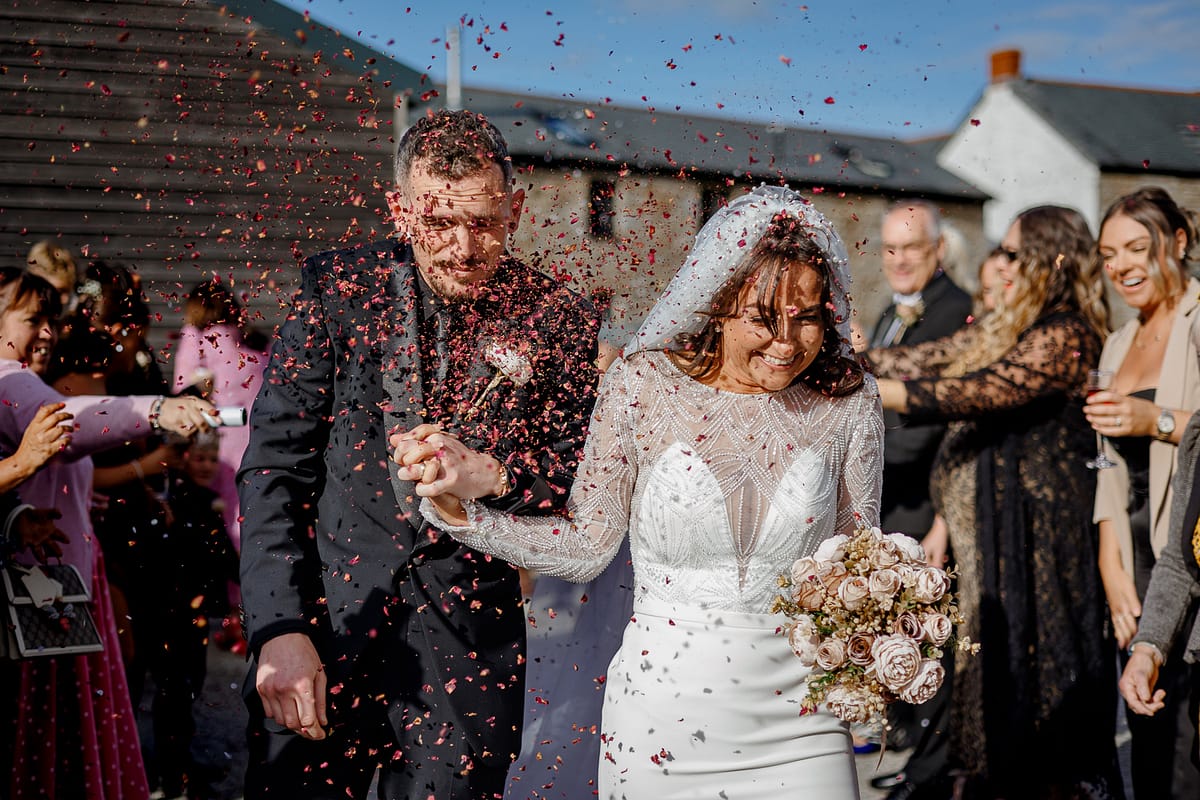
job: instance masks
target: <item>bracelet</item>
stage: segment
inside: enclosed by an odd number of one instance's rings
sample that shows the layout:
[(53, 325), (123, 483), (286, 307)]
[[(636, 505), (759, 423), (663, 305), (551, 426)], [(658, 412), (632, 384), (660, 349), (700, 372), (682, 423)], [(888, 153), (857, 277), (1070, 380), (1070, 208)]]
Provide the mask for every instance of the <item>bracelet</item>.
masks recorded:
[(1128, 650), (1130, 656), (1134, 655), (1135, 649), (1140, 646), (1145, 648), (1150, 652), (1150, 656), (1156, 667), (1161, 667), (1165, 660), (1164, 656), (1160, 648), (1151, 642), (1145, 640), (1132, 643)]
[(148, 420), (152, 430), (155, 432), (160, 432), (162, 427), (159, 421), (161, 411), (165, 398), (160, 396), (151, 405), (148, 415)]
[(500, 462), (499, 471), (499, 483), (498, 490), (495, 492), (494, 497), (502, 497), (508, 494), (512, 491), (512, 484), (507, 466)]

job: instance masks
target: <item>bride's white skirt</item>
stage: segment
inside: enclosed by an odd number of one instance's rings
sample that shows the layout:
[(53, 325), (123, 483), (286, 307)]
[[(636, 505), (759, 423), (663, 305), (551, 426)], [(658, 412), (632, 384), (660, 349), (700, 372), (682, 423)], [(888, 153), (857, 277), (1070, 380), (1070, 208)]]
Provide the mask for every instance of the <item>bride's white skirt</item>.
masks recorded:
[(859, 798), (851, 740), (845, 725), (828, 713), (800, 715), (800, 703), (808, 670), (800, 665), (783, 635), (776, 632), (780, 616), (657, 606), (639, 599), (620, 648), (609, 668), (605, 697), (599, 778), (601, 798), (633, 800), (683, 800), (691, 798), (762, 800), (766, 798), (796, 797), (832, 800)]

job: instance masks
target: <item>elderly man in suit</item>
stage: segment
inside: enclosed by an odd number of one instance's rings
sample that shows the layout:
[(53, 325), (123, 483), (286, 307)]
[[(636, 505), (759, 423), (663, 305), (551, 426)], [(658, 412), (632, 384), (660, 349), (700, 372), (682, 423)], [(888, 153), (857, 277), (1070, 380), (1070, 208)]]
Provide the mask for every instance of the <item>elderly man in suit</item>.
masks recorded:
[(525, 624), (517, 570), (464, 546), (422, 520), (412, 482), (400, 478), (386, 448), (389, 433), (431, 423), (452, 434), (473, 456), (456, 463), (476, 499), (517, 514), (557, 507), (568, 492), (594, 398), (597, 314), (591, 304), (508, 255), (506, 238), (518, 228), (524, 196), (514, 185), (503, 135), (479, 114), (445, 111), (420, 119), (401, 139), (389, 204), (399, 235), (395, 240), (317, 255), (307, 260), (295, 308), (279, 332), (252, 416), (250, 441), (239, 476), (243, 521), (242, 585), (254, 674), (247, 697), (251, 712), (246, 798), (364, 798), (379, 767), (380, 797), (461, 800), (500, 797), (508, 765), (519, 748), (523, 698)]
[[(938, 208), (924, 199), (899, 202), (888, 210), (882, 222), (882, 262), (884, 275), (893, 293), (893, 302), (887, 307), (875, 327), (869, 343), (873, 348), (917, 344), (947, 336), (966, 324), (971, 311), (971, 298), (941, 269), (946, 247)], [(896, 412), (885, 410), (885, 453), (881, 505), (881, 526), (884, 530), (902, 532), (921, 540), (936, 522), (930, 497), (929, 476), (945, 427), (939, 424), (907, 425)], [(917, 747), (903, 771), (873, 779), (876, 788), (889, 788), (892, 800), (918, 797), (922, 788), (936, 781), (947, 766), (942, 725), (949, 719), (942, 712), (949, 701), (949, 679), (937, 697), (919, 709), (919, 719), (898, 708), (897, 725)]]

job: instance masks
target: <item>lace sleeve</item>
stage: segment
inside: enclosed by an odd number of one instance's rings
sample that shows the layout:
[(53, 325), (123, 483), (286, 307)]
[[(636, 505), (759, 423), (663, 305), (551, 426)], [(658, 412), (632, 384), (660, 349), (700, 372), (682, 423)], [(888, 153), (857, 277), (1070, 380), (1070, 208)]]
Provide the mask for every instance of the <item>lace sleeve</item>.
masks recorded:
[(617, 552), (626, 533), (637, 471), (630, 418), (632, 372), (623, 361), (618, 360), (603, 377), (582, 460), (567, 504), (568, 518), (540, 516), (517, 517), (476, 503), (467, 503), (468, 526), (447, 525), (428, 500), (422, 502), (421, 513), (464, 544), (542, 574), (575, 582), (587, 582), (602, 572)]
[(1072, 315), (1059, 315), (1041, 321), (1023, 335), (1012, 349), (987, 367), (958, 378), (921, 378), (907, 382), (909, 416), (917, 420), (938, 419), (968, 419), (989, 413), (1020, 408), (1049, 395), (1076, 396), (1082, 394), (1087, 371), (1098, 362), (1099, 338), (1082, 319)]
[(837, 533), (849, 533), (858, 528), (878, 526), (882, 477), (883, 441), (883, 420), (879, 394), (875, 381), (870, 376), (856, 397), (859, 408), (852, 418), (840, 486), (836, 529)]
[(873, 373), (879, 377), (906, 380), (925, 377), (937, 377), (961, 353), (968, 349), (977, 331), (973, 326), (967, 326), (948, 336), (918, 344), (873, 349), (866, 353), (865, 357)]

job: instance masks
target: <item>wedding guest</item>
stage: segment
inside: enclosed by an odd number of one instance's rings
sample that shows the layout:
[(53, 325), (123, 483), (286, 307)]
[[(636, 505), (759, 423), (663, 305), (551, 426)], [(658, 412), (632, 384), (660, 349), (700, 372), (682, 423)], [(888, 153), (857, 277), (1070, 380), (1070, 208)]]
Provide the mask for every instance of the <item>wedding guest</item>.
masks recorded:
[(397, 238), (317, 255), (305, 262), (295, 309), (278, 333), (251, 416), (250, 439), (238, 478), (242, 511), (242, 587), (253, 666), (251, 677), (247, 797), (363, 798), (378, 772), (380, 798), (479, 798), (502, 794), (509, 765), (521, 744), (525, 626), (518, 572), (507, 564), (459, 544), (418, 513), (413, 484), (388, 466), (387, 431), (433, 421), (448, 428), (481, 452), (471, 463), (475, 493), (504, 511), (527, 512), (560, 507), (570, 485), (594, 397), (597, 315), (594, 306), (508, 253), (508, 237), (519, 227), (525, 192), (513, 186), (513, 168), (501, 131), (479, 113), (438, 110), (420, 118), (400, 140), (390, 201)]
[(472, 454), (454, 434), (429, 424), (393, 437), (396, 459), (427, 501), (420, 508), (458, 539), (519, 565), (575, 581), (589, 581), (609, 564), (628, 535), (634, 570), (634, 611), (606, 677), (598, 792), (600, 798), (819, 797), (829, 800), (859, 797), (847, 727), (828, 712), (797, 714), (809, 673), (780, 634), (781, 616), (771, 612), (782, 574), (836, 533), (877, 525), (883, 425), (874, 381), (865, 377), (850, 348), (847, 257), (843, 243), (826, 219), (801, 196), (783, 187), (762, 186), (718, 211), (705, 225), (683, 266), (617, 362), (605, 374), (578, 476), (568, 503), (569, 517), (518, 517), (470, 501), (475, 492), (465, 476)]
[(976, 291), (972, 296), (973, 318), (978, 319), (995, 310), (1002, 290), (1001, 271), (1007, 260), (1003, 250), (997, 245), (980, 264), (977, 277), (978, 283)]
[(166, 797), (197, 796), (210, 790), (204, 783), (215, 767), (192, 762), (191, 746), (196, 727), (192, 708), (203, 687), (207, 672), (208, 617), (222, 617), (229, 612), (227, 583), (237, 580), (238, 565), (235, 551), (224, 528), (221, 497), (210, 488), (218, 472), (219, 458), (218, 430), (196, 436), (182, 453), (182, 468), (170, 470), (167, 497), (172, 514), (164, 536), (153, 541), (149, 559), (157, 568), (146, 577), (158, 602), (151, 610), (150, 626), (157, 632), (152, 650), (146, 655), (146, 665), (155, 685), (151, 711), (154, 736), (154, 772)]
[[(967, 323), (971, 309), (971, 299), (941, 267), (947, 246), (940, 213), (934, 203), (914, 198), (893, 205), (884, 216), (881, 229), (882, 271), (894, 295), (877, 323), (871, 338), (871, 347), (888, 347), (930, 341), (949, 335)], [(946, 426), (938, 421), (913, 422), (886, 408), (884, 412), (885, 438), (880, 527), (889, 532), (902, 532), (921, 542), (936, 522), (930, 495), (929, 476)], [(876, 788), (889, 788), (889, 798), (904, 800), (921, 789), (944, 779), (948, 730), (948, 706), (952, 690), (952, 671), (936, 697), (918, 708), (900, 702), (889, 709), (890, 743), (913, 748), (907, 763), (899, 772), (877, 776), (870, 781)]]
[(116, 630), (109, 601), (103, 556), (95, 545), (89, 513), (92, 467), (90, 454), (124, 441), (141, 438), (160, 428), (186, 435), (208, 427), (212, 406), (195, 398), (85, 396), (70, 398), (59, 395), (27, 367), (35, 342), (58, 312), (59, 294), (41, 278), (18, 270), (0, 269), (0, 448), (14, 449), (42, 406), (61, 403), (74, 420), (70, 443), (22, 485), (22, 499), (36, 506), (55, 509), (62, 516), (58, 526), (72, 535), (63, 545), (63, 561), (76, 567), (92, 594), (91, 611), (101, 635), (104, 651), (81, 656), (23, 660), (14, 690), (18, 699), (13, 737), (10, 791), (12, 798), (52, 796), (99, 800), (116, 798), (144, 800), (149, 794), (129, 695), (120, 660)]
[[(6, 566), (15, 556), (28, 554), (34, 561), (43, 563), (52, 558), (61, 558), (63, 545), (70, 540), (57, 524), (62, 514), (52, 508), (37, 508), (22, 501), (17, 492), (18, 487), (71, 442), (71, 415), (61, 402), (40, 407), (22, 435), (15, 452), (0, 459), (0, 566)], [(11, 689), (19, 683), (20, 669), (17, 660), (0, 658), (0, 686), (10, 687), (9, 691), (0, 692), (0, 775), (11, 775), (13, 739), (12, 721), (16, 718), (17, 696)], [(6, 781), (0, 788), (0, 797), (9, 797), (9, 787)]]
[[(1152, 186), (1117, 199), (1102, 219), (1099, 253), (1114, 291), (1138, 314), (1108, 338), (1098, 366), (1113, 373), (1111, 388), (1091, 395), (1084, 410), (1094, 430), (1110, 443), (1109, 454), (1116, 467), (1098, 470), (1094, 519), (1099, 523), (1099, 564), (1121, 660), (1137, 629), (1153, 567), (1167, 542), (1178, 441), (1184, 423), (1200, 405), (1200, 281), (1190, 276), (1188, 254), (1197, 241), (1194, 219), (1163, 190)], [(1131, 778), (1137, 797), (1200, 798), (1200, 770), (1191, 758), (1194, 721), (1189, 710), (1188, 695), (1200, 672), (1185, 662), (1183, 641), (1167, 655), (1157, 680), (1166, 691), (1167, 708), (1151, 718), (1126, 709), (1131, 741)], [(1193, 602), (1183, 625), (1190, 627), (1198, 609)]]
[[(148, 656), (158, 645), (160, 633), (152, 621), (160, 601), (150, 586), (161, 567), (151, 555), (171, 520), (171, 510), (166, 500), (167, 470), (180, 464), (181, 443), (168, 441), (166, 437), (153, 435), (122, 442), (94, 456), (93, 489), (104, 498), (98, 505), (107, 510), (94, 515), (95, 532), (104, 553), (131, 696), (140, 699), (148, 666)], [(69, 322), (60, 360), (64, 374), (54, 381), (55, 388), (71, 397), (83, 394), (132, 395), (167, 395), (170, 391), (148, 341), (151, 313), (137, 275), (125, 266), (96, 259), (86, 266), (77, 312)]]
[[(198, 388), (201, 394), (219, 407), (239, 407), (249, 410), (261, 386), (266, 360), (266, 338), (247, 324), (245, 314), (232, 290), (218, 279), (196, 284), (189, 293), (184, 306), (184, 323), (174, 350), (174, 391), (179, 392), (190, 386)], [(220, 467), (213, 486), (224, 502), (225, 527), (235, 547), (240, 547), (240, 514), (235, 477), (249, 438), (249, 429), (245, 425), (224, 428), (220, 440)]]
[(873, 350), (867, 355), (878, 375), (883, 405), (918, 420), (942, 420), (949, 424), (933, 473), (934, 500), (944, 519), (959, 573), (960, 606), (967, 622), (962, 632), (983, 646), (979, 658), (959, 657), (955, 675), (951, 753), (973, 798), (1122, 797), (1114, 747), (1111, 644), (1107, 639), (1090, 506), (1095, 482), (1085, 465), (1095, 441), (1082, 412), (1086, 374), (1097, 363), (1108, 316), (1092, 237), (1082, 216), (1072, 210), (1046, 205), (1019, 214), (1002, 241), (1007, 263), (999, 267), (1003, 287), (994, 312), (950, 337), (919, 345)]
[(62, 312), (67, 315), (73, 312), (76, 299), (76, 292), (78, 277), (76, 262), (70, 250), (47, 240), (42, 240), (32, 246), (26, 258), (26, 270), (45, 279), (59, 292)]
[[(1168, 539), (1154, 567), (1143, 605), (1141, 617), (1119, 685), (1123, 698), (1134, 713), (1150, 717), (1164, 712), (1168, 705), (1182, 704), (1192, 709), (1186, 726), (1176, 730), (1176, 737), (1189, 745), (1188, 755), (1193, 764), (1200, 760), (1200, 733), (1197, 729), (1197, 709), (1200, 705), (1200, 686), (1194, 669), (1187, 673), (1193, 679), (1190, 684), (1178, 682), (1165, 689), (1160, 679), (1167, 655), (1177, 649), (1176, 640), (1183, 641), (1184, 660), (1192, 669), (1200, 660), (1200, 623), (1193, 612), (1200, 599), (1200, 417), (1199, 413), (1193, 415), (1182, 430), (1169, 519)], [(1178, 751), (1172, 741), (1166, 745), (1173, 757)], [(1161, 796), (1181, 799), (1187, 795), (1168, 794)], [(1171, 693), (1183, 693), (1185, 697), (1173, 698)]]

